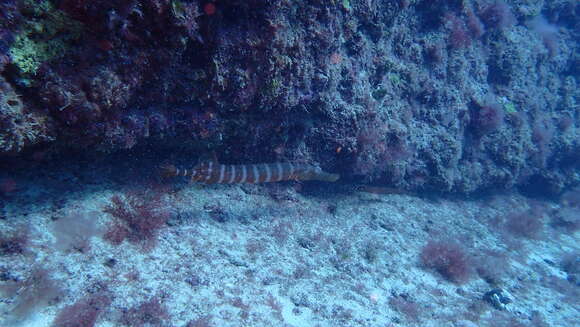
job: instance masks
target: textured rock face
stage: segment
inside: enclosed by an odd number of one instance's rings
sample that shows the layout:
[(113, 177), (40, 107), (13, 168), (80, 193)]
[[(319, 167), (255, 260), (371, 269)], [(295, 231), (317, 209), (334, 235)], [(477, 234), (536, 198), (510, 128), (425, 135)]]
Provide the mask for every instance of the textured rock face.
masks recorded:
[[(19, 153), (35, 145), (57, 150), (79, 144), (106, 152), (148, 143), (212, 149), (236, 162), (258, 162), (280, 160), (314, 161), (355, 181), (370, 181), (405, 189), (468, 193), (480, 190), (526, 186), (557, 192), (579, 180), (580, 145), (578, 103), (578, 45), (573, 36), (579, 34), (577, 2), (532, 3), (520, 6), (510, 2), (472, 1), (469, 7), (458, 1), (233, 1), (210, 3), (191, 1), (142, 0), (122, 4), (104, 1), (92, 4), (77, 0), (42, 1), (36, 6), (26, 0), (19, 6), (10, 2), (3, 4), (5, 18), (0, 25), (4, 88), (24, 98), (22, 112), (39, 112), (44, 118), (25, 125), (26, 135), (36, 135), (19, 142), (13, 128), (0, 130), (0, 140), (13, 146), (0, 146), (0, 154)], [(47, 44), (57, 44), (64, 53), (33, 55)], [(39, 65), (34, 73), (23, 70), (18, 58), (29, 58)], [(15, 120), (10, 107), (3, 104), (0, 125)], [(544, 21), (534, 20), (541, 12), (546, 16)]]
[(43, 143), (53, 141), (51, 121), (44, 112), (38, 110), (31, 105), (27, 105), (20, 96), (4, 78), (0, 77), (0, 153), (10, 155), (14, 155), (26, 148)]

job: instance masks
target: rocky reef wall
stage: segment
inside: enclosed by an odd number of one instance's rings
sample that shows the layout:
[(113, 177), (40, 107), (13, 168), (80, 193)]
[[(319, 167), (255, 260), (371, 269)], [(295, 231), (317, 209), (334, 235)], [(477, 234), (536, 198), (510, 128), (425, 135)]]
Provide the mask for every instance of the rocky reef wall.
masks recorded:
[(579, 54), (578, 45), (580, 4), (576, 1), (443, 1), (431, 0), (369, 1), (341, 0), (276, 1), (256, 0), (211, 1), (159, 0), (107, 1), (61, 0), (7, 0), (0, 5), (0, 158), (18, 158), (40, 162), (53, 159), (69, 149), (106, 154), (145, 145), (159, 149), (195, 149), (200, 153), (214, 150), (221, 160), (235, 162), (290, 160), (320, 164), (326, 170), (342, 173), (344, 180), (386, 185), (406, 190), (460, 193), (521, 187), (557, 193), (580, 180)]

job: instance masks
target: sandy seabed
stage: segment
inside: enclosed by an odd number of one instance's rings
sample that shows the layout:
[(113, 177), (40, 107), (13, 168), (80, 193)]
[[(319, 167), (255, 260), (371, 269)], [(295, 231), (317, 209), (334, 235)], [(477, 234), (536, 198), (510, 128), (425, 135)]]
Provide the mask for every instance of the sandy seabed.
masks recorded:
[[(4, 241), (0, 263), (3, 295), (0, 299), (0, 326), (74, 326), (75, 318), (96, 326), (531, 326), (572, 326), (580, 319), (578, 288), (578, 232), (562, 230), (555, 222), (561, 210), (576, 210), (556, 201), (533, 200), (516, 194), (504, 194), (471, 200), (396, 194), (375, 194), (355, 191), (343, 184), (196, 185), (178, 182), (170, 185), (122, 186), (108, 182), (83, 182), (83, 178), (47, 174), (22, 183), (19, 189), (3, 198), (1, 227)], [(124, 201), (132, 199), (155, 202), (154, 212), (164, 217), (163, 223), (146, 235), (134, 235), (130, 225), (128, 235), (119, 235), (112, 229), (119, 224), (111, 210), (114, 195)], [(517, 234), (505, 221), (510, 213), (533, 212), (539, 215), (540, 228), (532, 234)], [(460, 250), (458, 256), (441, 259), (461, 262), (430, 263), (425, 247), (429, 242)], [(22, 249), (6, 248), (10, 241), (22, 241)]]

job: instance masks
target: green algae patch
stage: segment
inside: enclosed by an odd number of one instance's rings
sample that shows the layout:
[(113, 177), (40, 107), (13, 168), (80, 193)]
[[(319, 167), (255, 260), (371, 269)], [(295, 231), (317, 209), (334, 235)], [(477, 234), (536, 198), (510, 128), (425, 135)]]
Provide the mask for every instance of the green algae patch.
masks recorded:
[(506, 102), (504, 105), (504, 109), (506, 113), (511, 114), (513, 114), (517, 112), (517, 110), (515, 104), (511, 102)]
[(63, 57), (70, 47), (71, 43), (79, 39), (82, 31), (82, 25), (69, 17), (61, 11), (56, 9), (49, 1), (40, 1), (26, 0), (21, 2), (21, 11), (26, 21), (21, 25), (13, 43), (8, 51), (12, 62), (19, 70), (24, 77), (32, 75), (35, 75), (40, 66), (45, 62)]

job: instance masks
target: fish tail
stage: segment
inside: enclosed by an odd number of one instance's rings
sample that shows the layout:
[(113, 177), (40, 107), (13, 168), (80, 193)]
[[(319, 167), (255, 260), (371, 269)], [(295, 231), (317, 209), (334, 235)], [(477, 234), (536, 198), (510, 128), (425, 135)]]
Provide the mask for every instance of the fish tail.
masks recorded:
[(169, 164), (164, 164), (160, 166), (160, 172), (159, 170), (160, 175), (164, 178), (169, 178), (177, 176), (179, 173), (179, 169), (174, 166), (175, 165)]
[(338, 174), (322, 172), (318, 172), (314, 175), (314, 179), (319, 181), (330, 182), (336, 182), (340, 177), (340, 175)]
[(340, 174), (328, 173), (324, 171), (318, 167), (306, 166), (297, 175), (297, 180), (311, 180), (327, 182), (334, 182), (340, 178)]

